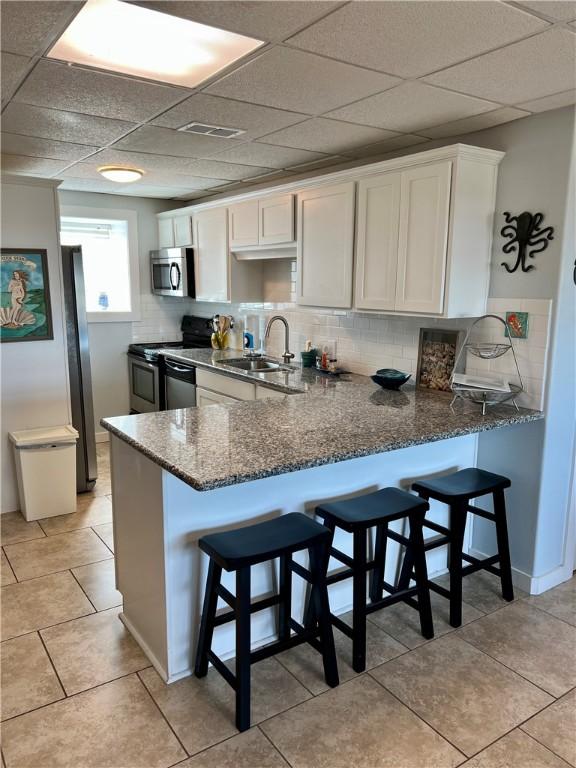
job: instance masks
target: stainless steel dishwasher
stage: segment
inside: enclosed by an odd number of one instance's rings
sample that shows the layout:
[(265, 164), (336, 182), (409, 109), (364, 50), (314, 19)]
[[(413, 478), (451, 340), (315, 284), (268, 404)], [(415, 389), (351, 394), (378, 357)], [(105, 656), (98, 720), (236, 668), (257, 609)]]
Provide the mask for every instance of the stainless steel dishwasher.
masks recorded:
[(168, 410), (192, 407), (196, 406), (196, 370), (194, 366), (182, 362), (164, 358), (163, 368), (164, 370), (164, 393), (165, 409)]

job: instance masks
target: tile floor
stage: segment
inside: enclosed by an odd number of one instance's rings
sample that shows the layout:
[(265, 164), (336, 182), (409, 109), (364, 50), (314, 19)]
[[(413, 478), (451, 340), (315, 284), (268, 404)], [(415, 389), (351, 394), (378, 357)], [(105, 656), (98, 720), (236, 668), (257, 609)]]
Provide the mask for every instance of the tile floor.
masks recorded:
[(341, 683), (337, 689), (326, 689), (318, 655), (302, 646), (253, 667), (252, 730), (239, 735), (234, 728), (232, 691), (215, 672), (202, 681), (191, 677), (166, 687), (117, 617), (122, 596), (115, 590), (109, 470), (106, 446), (99, 446), (100, 478), (93, 493), (80, 497), (76, 514), (27, 524), (18, 513), (2, 516), (1, 741), (5, 768), (251, 768), (453, 768), (559, 768), (576, 765), (576, 578), (537, 598), (518, 592), (515, 604), (502, 603), (494, 576), (476, 574), (465, 581), (464, 627), (453, 631), (447, 623), (445, 602), (433, 596), (437, 638), (427, 643), (419, 636), (416, 613), (404, 605), (371, 615), (368, 631), (368, 672), (357, 676), (350, 666), (350, 643), (336, 631)]

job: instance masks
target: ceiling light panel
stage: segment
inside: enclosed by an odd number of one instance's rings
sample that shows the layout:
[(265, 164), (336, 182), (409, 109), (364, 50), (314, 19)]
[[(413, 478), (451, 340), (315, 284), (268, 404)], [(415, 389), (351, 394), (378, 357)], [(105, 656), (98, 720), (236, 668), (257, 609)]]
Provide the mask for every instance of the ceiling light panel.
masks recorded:
[(219, 71), (263, 45), (262, 41), (116, 0), (89, 0), (50, 51), (47, 57), (107, 70), (187, 87), (195, 87)]

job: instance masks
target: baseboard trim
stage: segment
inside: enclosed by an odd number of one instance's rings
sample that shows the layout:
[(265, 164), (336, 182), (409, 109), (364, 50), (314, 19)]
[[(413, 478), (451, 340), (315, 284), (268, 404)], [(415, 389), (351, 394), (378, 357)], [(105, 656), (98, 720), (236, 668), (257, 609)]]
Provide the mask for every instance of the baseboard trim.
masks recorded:
[(100, 431), (95, 433), (95, 441), (97, 444), (101, 443), (105, 443), (109, 442), (109, 432), (105, 430), (104, 431)]
[(157, 658), (148, 645), (143, 639), (139, 632), (127, 617), (123, 611), (118, 614), (120, 619), (138, 644), (165, 683), (174, 682), (179, 677), (175, 677), (169, 680), (167, 672)]
[[(512, 576), (514, 585), (531, 595), (538, 595), (551, 589), (566, 581), (572, 577), (572, 573), (570, 569), (565, 566), (560, 566), (547, 573), (540, 576), (532, 576), (517, 568), (512, 567)], [(490, 556), (485, 553), (472, 548), (469, 552), (473, 556), (481, 559)]]

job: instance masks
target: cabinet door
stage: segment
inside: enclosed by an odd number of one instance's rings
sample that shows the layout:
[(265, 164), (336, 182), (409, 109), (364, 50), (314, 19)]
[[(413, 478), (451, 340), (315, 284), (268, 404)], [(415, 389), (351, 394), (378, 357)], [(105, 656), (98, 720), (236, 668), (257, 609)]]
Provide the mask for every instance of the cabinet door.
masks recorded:
[(189, 215), (175, 216), (173, 220), (174, 242), (174, 247), (183, 247), (192, 245), (193, 241), (191, 219)]
[(288, 394), (266, 387), (257, 384), (256, 391), (256, 400), (279, 399), (285, 399), (288, 395)]
[(228, 213), (230, 240), (230, 247), (258, 245), (258, 200), (252, 200), (245, 202), (229, 206)]
[(362, 179), (358, 185), (357, 241), (355, 275), (355, 307), (361, 309), (386, 310), (394, 310), (395, 305), (400, 203), (401, 173), (389, 173)]
[(398, 261), (395, 309), (408, 312), (443, 313), (447, 242), (449, 223), (449, 208), (451, 173), (451, 162), (444, 162), (415, 168), (402, 172)]
[(229, 403), (239, 402), (236, 399), (228, 396), (198, 387), (196, 389), (196, 403), (198, 407), (214, 404)]
[(173, 222), (172, 218), (158, 218), (158, 234), (159, 248), (169, 248), (174, 247), (174, 235)]
[(225, 302), (230, 300), (229, 287), (229, 267), (227, 213), (226, 208), (216, 208), (198, 212), (194, 216), (194, 252), (196, 299), (204, 301), (218, 301)]
[(341, 184), (326, 186), (304, 191), (298, 195), (298, 214), (297, 218), (298, 236), (298, 303), (304, 305), (345, 308), (351, 308), (352, 290), (353, 241), (354, 223), (354, 181)]
[(294, 242), (294, 195), (282, 195), (263, 199), (258, 201), (259, 213), (259, 245), (265, 245)]

